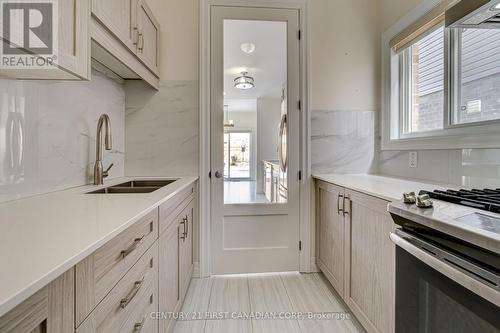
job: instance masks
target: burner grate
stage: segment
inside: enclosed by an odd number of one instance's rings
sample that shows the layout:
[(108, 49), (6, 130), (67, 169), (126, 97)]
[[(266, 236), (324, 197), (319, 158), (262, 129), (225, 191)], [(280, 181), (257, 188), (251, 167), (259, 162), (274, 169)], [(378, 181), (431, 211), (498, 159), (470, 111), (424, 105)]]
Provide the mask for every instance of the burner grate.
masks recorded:
[(469, 190), (461, 189), (459, 190), (448, 190), (444, 191), (440, 190), (431, 191), (420, 191), (420, 194), (428, 194), (431, 198), (470, 207), (492, 212), (500, 213), (500, 189), (482, 189), (484, 190), (475, 189)]

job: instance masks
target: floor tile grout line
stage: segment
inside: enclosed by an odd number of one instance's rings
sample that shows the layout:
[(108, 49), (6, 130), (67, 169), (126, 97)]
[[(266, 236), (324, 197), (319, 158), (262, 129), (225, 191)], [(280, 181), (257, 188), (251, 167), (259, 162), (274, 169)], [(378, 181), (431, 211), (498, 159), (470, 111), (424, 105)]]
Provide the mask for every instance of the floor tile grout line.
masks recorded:
[[(211, 297), (212, 299), (213, 286), (213, 282), (212, 277), (209, 277), (208, 280), (210, 287), (209, 295), (209, 299), (207, 303), (206, 312), (204, 313), (208, 313), (210, 307)], [(205, 318), (203, 325), (203, 333), (206, 333), (207, 320)]]
[[(296, 311), (294, 305), (288, 292), (288, 290), (285, 283), (284, 282), (283, 278), (283, 274), (279, 274), (279, 277), (282, 284), (285, 290), (285, 292), (292, 308), (292, 311)], [(298, 327), (300, 332), (303, 333), (302, 330), (301, 326), (298, 320), (296, 320), (297, 324)]]
[[(247, 289), (248, 295), (248, 303), (250, 311), (250, 313), (252, 313), (251, 296), (250, 291), (250, 287), (249, 278), (247, 274), (246, 276)], [(250, 320), (250, 332), (253, 333), (254, 331), (253, 326), (253, 322), (254, 321)]]
[(212, 302), (213, 292), (214, 285), (215, 279), (214, 277), (209, 277), (210, 280), (212, 280), (210, 286), (210, 291), (208, 304), (207, 309), (207, 313), (210, 309), (210, 306)]

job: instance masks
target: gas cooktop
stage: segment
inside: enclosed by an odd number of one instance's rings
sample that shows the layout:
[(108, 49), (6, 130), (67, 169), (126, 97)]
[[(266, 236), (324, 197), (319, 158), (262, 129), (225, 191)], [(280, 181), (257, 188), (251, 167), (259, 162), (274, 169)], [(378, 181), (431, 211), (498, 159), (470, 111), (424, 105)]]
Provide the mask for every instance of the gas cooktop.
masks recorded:
[(480, 190), (476, 189), (468, 190), (463, 189), (459, 190), (435, 190), (431, 192), (427, 191), (422, 191), (418, 194), (428, 194), (433, 199), (444, 201), (469, 207), (487, 211), (496, 213), (500, 213), (500, 189), (486, 189)]

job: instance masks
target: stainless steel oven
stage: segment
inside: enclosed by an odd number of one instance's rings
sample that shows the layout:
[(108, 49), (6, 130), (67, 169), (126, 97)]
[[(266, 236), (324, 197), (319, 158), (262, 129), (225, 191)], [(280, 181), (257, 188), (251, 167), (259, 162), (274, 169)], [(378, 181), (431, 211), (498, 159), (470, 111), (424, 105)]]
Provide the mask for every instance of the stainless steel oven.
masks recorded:
[(400, 226), (390, 237), (396, 245), (396, 318), (395, 329), (396, 333), (500, 333), (500, 256), (494, 253), (393, 214), (394, 221)]

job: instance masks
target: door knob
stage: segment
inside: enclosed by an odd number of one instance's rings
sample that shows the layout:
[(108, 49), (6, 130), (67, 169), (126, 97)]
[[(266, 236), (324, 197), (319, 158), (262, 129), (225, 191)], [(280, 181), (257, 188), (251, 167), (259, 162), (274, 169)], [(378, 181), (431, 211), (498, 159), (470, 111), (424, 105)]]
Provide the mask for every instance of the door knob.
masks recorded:
[(216, 171), (215, 173), (215, 177), (219, 179), (222, 178), (222, 175), (220, 171)]

